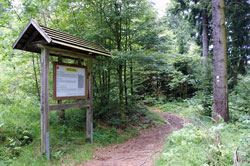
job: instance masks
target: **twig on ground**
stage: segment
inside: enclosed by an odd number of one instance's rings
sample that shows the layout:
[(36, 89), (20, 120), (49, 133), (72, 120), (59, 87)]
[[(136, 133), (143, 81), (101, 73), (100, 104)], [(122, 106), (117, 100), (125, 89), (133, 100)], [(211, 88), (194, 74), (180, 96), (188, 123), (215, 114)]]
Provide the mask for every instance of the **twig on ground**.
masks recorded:
[(216, 141), (218, 148), (219, 146), (220, 144), (221, 146), (221, 142), (220, 133), (216, 133)]
[(147, 158), (146, 159), (143, 163), (138, 166), (141, 166), (143, 165), (147, 162), (148, 158), (150, 158), (157, 153), (161, 151), (159, 150), (157, 151), (156, 151), (153, 153)]
[(124, 158), (123, 161), (126, 160), (135, 158), (133, 157), (126, 157), (128, 158)]
[(239, 165), (238, 161), (239, 163), (238, 158), (238, 151), (239, 147), (237, 147), (235, 151), (234, 158), (234, 166), (238, 166)]
[(147, 160), (145, 160), (140, 166), (144, 165), (145, 164)]
[(106, 158), (98, 156), (96, 156), (94, 157), (98, 160), (104, 160), (102, 161), (106, 160)]

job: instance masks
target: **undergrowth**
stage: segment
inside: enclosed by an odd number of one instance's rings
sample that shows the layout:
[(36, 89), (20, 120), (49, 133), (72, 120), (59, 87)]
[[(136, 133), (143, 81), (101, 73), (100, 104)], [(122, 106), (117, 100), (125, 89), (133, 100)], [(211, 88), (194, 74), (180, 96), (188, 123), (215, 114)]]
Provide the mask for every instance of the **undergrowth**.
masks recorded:
[(48, 162), (46, 156), (42, 156), (40, 149), (40, 108), (39, 104), (30, 99), (28, 99), (23, 102), (17, 102), (8, 105), (0, 103), (0, 166), (11, 166), (9, 165), (20, 166), (32, 165), (36, 166), (55, 165), (60, 165), (64, 164), (68, 166), (88, 160), (92, 158), (94, 149), (112, 144), (117, 144), (122, 143), (132, 137), (139, 135), (139, 130), (152, 127), (161, 123), (161, 121), (159, 117), (153, 113), (149, 112), (146, 107), (138, 106), (133, 119), (128, 119), (125, 128), (120, 128), (115, 125), (111, 125), (105, 121), (97, 120), (94, 121), (94, 143), (92, 144), (88, 142), (86, 138), (85, 117), (86, 113), (84, 109), (74, 109), (66, 111), (66, 120), (60, 119), (55, 112), (50, 112), (50, 140), (51, 162)]
[(241, 166), (248, 166), (250, 163), (250, 118), (249, 114), (231, 109), (231, 123), (225, 123), (222, 122), (214, 124), (210, 117), (203, 116), (198, 112), (202, 112), (202, 107), (193, 99), (183, 102), (173, 102), (164, 104), (161, 108), (166, 112), (176, 113), (181, 115), (190, 119), (190, 123), (186, 124), (183, 129), (176, 131), (169, 135), (163, 152), (157, 160), (156, 163), (157, 166), (177, 166), (181, 165), (190, 166), (217, 166), (215, 165), (224, 166), (234, 165), (235, 154), (237, 151), (238, 163)]

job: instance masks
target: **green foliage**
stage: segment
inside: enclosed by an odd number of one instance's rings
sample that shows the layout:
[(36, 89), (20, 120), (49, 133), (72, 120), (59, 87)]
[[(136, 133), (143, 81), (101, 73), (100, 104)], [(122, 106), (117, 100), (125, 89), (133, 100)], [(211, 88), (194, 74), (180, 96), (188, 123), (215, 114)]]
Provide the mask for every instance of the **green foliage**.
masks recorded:
[(192, 119), (196, 117), (199, 117), (200, 119), (200, 113), (203, 108), (202, 106), (197, 99), (193, 98), (190, 99), (189, 99), (178, 101), (166, 102), (163, 104), (159, 105), (159, 108), (164, 112), (178, 114), (182, 116), (187, 118)]
[(229, 107), (234, 110), (237, 110), (241, 112), (250, 113), (250, 101), (249, 97), (250, 89), (249, 87), (250, 83), (250, 75), (249, 73), (245, 76), (239, 76), (239, 79), (237, 84), (234, 89), (234, 91), (232, 91), (229, 100), (230, 100)]
[(192, 94), (195, 90), (194, 86), (195, 84), (195, 78), (194, 78), (192, 65), (196, 63), (198, 59), (196, 55), (190, 56), (188, 55), (186, 56), (178, 54), (171, 54), (167, 55), (164, 53), (154, 53), (150, 57), (147, 52), (139, 52), (135, 57), (135, 61), (137, 68), (134, 75), (138, 78), (135, 83), (136, 85), (135, 87), (138, 95), (142, 97), (142, 93), (145, 97), (148, 96), (154, 97), (158, 99), (160, 98), (164, 98), (167, 100), (174, 100), (178, 98), (187, 98), (192, 96)]
[(197, 79), (197, 85), (196, 83), (197, 91), (194, 93), (196, 94), (194, 98), (197, 99), (202, 106), (203, 107), (200, 113), (201, 115), (206, 116), (212, 116), (213, 95), (213, 71), (212, 64), (210, 60), (207, 60), (205, 66), (200, 64), (198, 64), (198, 65), (195, 72), (195, 76)]
[[(229, 7), (226, 8), (227, 18), (228, 23), (227, 30), (227, 34), (228, 38), (227, 42), (228, 52), (228, 76), (231, 80), (230, 84), (229, 82), (229, 87), (234, 87), (234, 85), (236, 85), (238, 79), (238, 75), (242, 74), (246, 74), (249, 69), (248, 66), (249, 56), (248, 58), (250, 46), (250, 41), (248, 40), (240, 40), (243, 39), (248, 39), (249, 37), (249, 18), (248, 18), (250, 6), (250, 2), (247, 0), (240, 0), (238, 1), (234, 0), (228, 1), (230, 0), (226, 0), (226, 2)], [(240, 19), (234, 19), (238, 17), (240, 15)]]
[(32, 133), (27, 129), (19, 127), (13, 127), (13, 125), (7, 126), (8, 125), (3, 125), (0, 130), (1, 134), (1, 140), (4, 144), (4, 145), (0, 152), (0, 159), (4, 161), (6, 163), (10, 162), (12, 159), (16, 159), (21, 153), (22, 151), (22, 147), (32, 143), (33, 139)]
[[(113, 128), (107, 130), (107, 128), (97, 128), (95, 132), (94, 131), (94, 135), (95, 141), (103, 145), (115, 144), (124, 142), (125, 141), (130, 137), (131, 137), (128, 132), (124, 134), (120, 133), (124, 131), (120, 130), (121, 131), (117, 130), (119, 129)], [(123, 134), (122, 135), (122, 136), (119, 135)]]
[(143, 128), (143, 129), (147, 128), (151, 128), (159, 125), (163, 123), (164, 121), (164, 119), (159, 115), (153, 112), (148, 111), (148, 109), (147, 107), (142, 105), (138, 105), (138, 106), (131, 109), (131, 117), (130, 115), (128, 123), (134, 126), (139, 128), (139, 129)]
[[(227, 35), (228, 71), (228, 77), (232, 80), (229, 85), (229, 88), (232, 88), (237, 82), (237, 78), (239, 74), (246, 74), (248, 67), (248, 63), (249, 59), (248, 55), (250, 42), (249, 40), (241, 40), (249, 38), (249, 17), (248, 17), (250, 6), (250, 2), (247, 0), (225, 0), (226, 8), (225, 7), (226, 12), (227, 28)], [(171, 20), (172, 19), (177, 17), (181, 19), (175, 19), (171, 25), (175, 27), (173, 29), (179, 30), (178, 32), (183, 32), (184, 30), (178, 28), (189, 25), (192, 31), (185, 31), (193, 37), (198, 45), (202, 45), (202, 31), (204, 11), (208, 20), (208, 45), (212, 45), (212, 12), (211, 1), (207, 0), (200, 1), (194, 0), (173, 0), (168, 7), (166, 13), (167, 19)], [(183, 43), (185, 43), (188, 35), (184, 35), (183, 39)], [(188, 24), (178, 24), (179, 21), (184, 22), (188, 22)]]
[(161, 21), (165, 24), (163, 24), (166, 28), (171, 29), (174, 35), (172, 42), (174, 42), (174, 51), (180, 54), (187, 54), (190, 49), (191, 45), (191, 41), (195, 41), (191, 38), (191, 34), (192, 34), (195, 32), (193, 28), (192, 30), (191, 24), (185, 19), (185, 14), (181, 12), (172, 12), (171, 9), (173, 5), (171, 3), (166, 10), (166, 14)]
[[(95, 93), (95, 105), (96, 111), (94, 115), (96, 119), (101, 119), (106, 121), (108, 125), (120, 128), (122, 123), (132, 123), (137, 121), (136, 117), (142, 117), (145, 115), (139, 115), (136, 110), (141, 110), (136, 103), (137, 101), (141, 101), (145, 104), (152, 105), (156, 103), (160, 104), (167, 100), (173, 100), (191, 97), (195, 90), (196, 83), (195, 82), (194, 71), (192, 67), (194, 65), (200, 60), (197, 56), (196, 50), (192, 49), (187, 56), (176, 54), (167, 55), (164, 53), (148, 51), (128, 51), (124, 52), (120, 51), (113, 51), (113, 57), (109, 59), (99, 58), (95, 61), (95, 80), (96, 80), (94, 89)], [(120, 64), (126, 64), (127, 68), (127, 82), (123, 84), (123, 88), (127, 90), (126, 115), (128, 120), (124, 121), (121, 120), (119, 98), (119, 83), (117, 79), (117, 67)], [(131, 77), (137, 78), (131, 84)], [(131, 73), (131, 68), (133, 69)]]
[[(200, 120), (199, 117), (194, 116), (194, 112), (192, 112), (191, 123), (185, 125), (185, 127), (179, 131), (175, 131), (169, 136), (163, 152), (157, 161), (157, 165), (161, 166), (174, 165), (201, 165), (205, 166), (212, 165), (220, 165), (224, 166), (233, 165), (234, 161), (234, 156), (236, 148), (237, 149), (240, 165), (248, 165), (250, 152), (248, 147), (250, 146), (249, 123), (249, 115), (240, 114), (242, 120), (235, 123), (220, 123), (214, 124), (211, 120), (207, 121)], [(172, 103), (168, 104), (166, 104), (168, 110), (176, 109), (180, 111), (174, 111), (177, 112), (190, 112), (189, 107), (185, 107), (186, 103), (183, 103), (184, 106), (176, 104)], [(195, 109), (199, 109), (199, 107), (193, 103), (193, 107), (198, 107)]]
[(158, 125), (162, 123), (163, 122), (162, 118), (154, 113), (149, 112), (147, 108), (147, 107), (144, 106), (140, 104), (133, 104), (127, 106), (126, 117), (126, 119), (127, 120), (123, 121), (119, 118), (118, 118), (120, 115), (118, 111), (113, 111), (109, 110), (105, 115), (102, 115), (102, 120), (98, 120), (101, 124), (104, 120), (105, 121), (107, 125), (117, 128), (123, 128), (125, 127), (121, 124), (125, 123), (128, 126), (132, 126), (140, 128), (150, 128)]
[[(174, 20), (174, 22), (178, 23), (179, 22), (184, 22), (184, 24), (178, 24), (175, 26), (176, 24), (173, 24), (174, 28), (181, 33), (184, 38), (184, 43), (188, 42), (185, 40), (189, 39), (185, 33), (188, 33), (195, 41), (198, 45), (201, 45), (202, 31), (202, 16), (203, 10), (206, 10), (209, 24), (208, 26), (209, 32), (211, 32), (211, 28), (209, 25), (211, 24), (212, 14), (210, 10), (212, 5), (210, 1), (206, 0), (201, 1), (193, 0), (173, 0), (168, 6), (166, 13), (166, 17), (167, 16), (175, 18), (179, 18), (178, 20)], [(188, 31), (183, 30), (183, 26), (184, 27), (188, 27)], [(182, 38), (178, 39), (181, 40), (181, 39)]]

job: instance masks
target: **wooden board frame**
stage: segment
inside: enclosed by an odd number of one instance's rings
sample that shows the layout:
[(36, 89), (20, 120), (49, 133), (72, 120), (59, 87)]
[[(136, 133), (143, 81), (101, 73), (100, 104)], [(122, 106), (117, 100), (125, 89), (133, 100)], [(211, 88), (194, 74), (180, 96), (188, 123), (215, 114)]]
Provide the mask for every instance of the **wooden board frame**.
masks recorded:
[[(87, 99), (88, 95), (88, 70), (86, 66), (71, 64), (64, 63), (60, 62), (53, 62), (53, 100), (60, 100), (77, 99)], [(56, 65), (68, 66), (71, 67), (84, 68), (85, 70), (85, 96), (77, 96), (61, 97), (56, 97)]]

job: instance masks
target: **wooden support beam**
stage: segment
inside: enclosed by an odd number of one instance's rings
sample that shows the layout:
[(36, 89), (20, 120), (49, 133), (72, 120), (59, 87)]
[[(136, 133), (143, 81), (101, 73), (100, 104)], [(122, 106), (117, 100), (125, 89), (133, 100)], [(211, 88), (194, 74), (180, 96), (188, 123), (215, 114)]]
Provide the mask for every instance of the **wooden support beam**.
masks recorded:
[[(65, 56), (60, 56), (65, 59), (78, 60), (78, 58), (71, 57)], [(56, 54), (51, 54), (50, 52), (50, 56), (56, 57), (60, 57)]]
[(41, 50), (41, 152), (43, 153), (47, 152), (46, 153), (49, 161), (50, 158), (49, 141), (49, 50), (45, 48), (44, 48), (42, 49)]
[(91, 59), (97, 57), (93, 54), (91, 55), (78, 52), (66, 50), (66, 49), (57, 48), (41, 44), (34, 44), (35, 47), (41, 48), (45, 48), (49, 49), (51, 54), (54, 54), (60, 56), (64, 55), (62, 56), (70, 57), (78, 59), (80, 58), (81, 59), (88, 58), (86, 59)]
[(27, 45), (31, 45), (30, 44), (35, 38), (39, 33), (40, 32), (36, 31), (31, 35), (31, 38), (30, 36), (27, 42), (26, 42), (23, 48), (24, 50), (29, 46)]
[(87, 62), (88, 78), (88, 98), (89, 106), (86, 113), (86, 130), (87, 138), (91, 140), (91, 143), (93, 143), (93, 59), (88, 59)]
[(90, 103), (89, 105), (89, 102), (85, 103), (80, 102), (78, 103), (63, 104), (50, 105), (49, 108), (50, 111), (57, 110), (63, 110), (73, 108), (80, 108), (89, 107)]
[[(58, 110), (57, 114), (60, 119), (65, 120), (65, 109), (63, 109), (59, 111)], [(62, 105), (62, 100), (58, 100), (58, 104), (61, 105)], [(53, 110), (53, 106), (51, 110), (51, 106), (49, 106), (50, 111)], [(55, 109), (54, 108), (54, 110), (55, 110)]]
[(60, 54), (58, 57), (58, 62), (62, 63), (62, 56)]
[(82, 65), (82, 59), (78, 58), (78, 65)]

